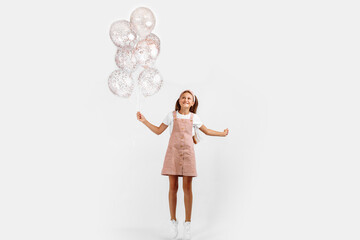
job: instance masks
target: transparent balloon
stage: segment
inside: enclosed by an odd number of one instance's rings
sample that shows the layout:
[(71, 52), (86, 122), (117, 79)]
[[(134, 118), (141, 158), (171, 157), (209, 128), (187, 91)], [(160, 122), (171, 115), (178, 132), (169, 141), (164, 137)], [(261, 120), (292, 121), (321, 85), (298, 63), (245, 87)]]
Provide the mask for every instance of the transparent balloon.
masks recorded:
[(154, 28), (156, 22), (155, 17), (151, 10), (149, 8), (143, 7), (139, 7), (133, 11), (130, 17), (131, 26), (135, 31), (139, 37), (140, 39), (144, 39), (147, 35), (149, 35)]
[(108, 81), (108, 85), (111, 91), (117, 96), (126, 98), (130, 97), (134, 88), (134, 82), (129, 73), (123, 69), (118, 69), (114, 71), (113, 71), (109, 77)]
[(148, 68), (143, 71), (142, 71), (139, 76), (138, 80), (138, 84), (141, 90), (142, 94), (146, 97), (151, 96), (158, 92), (162, 86), (163, 84), (163, 79), (158, 70), (154, 68)]
[(158, 37), (154, 34), (150, 34), (147, 38), (138, 42), (134, 50), (134, 54), (137, 61), (140, 65), (146, 68), (151, 67), (153, 67), (157, 58), (159, 54), (160, 48), (160, 41)]
[(155, 58), (154, 60), (151, 56), (151, 51), (150, 47), (146, 41), (144, 40), (138, 42), (134, 50), (134, 54), (138, 64), (144, 67), (152, 67), (155, 63)]
[(151, 50), (151, 56), (156, 59), (160, 52), (160, 40), (155, 34), (151, 33), (146, 38), (146, 40)]
[(109, 34), (111, 39), (116, 46), (120, 47), (129, 46), (134, 47), (137, 41), (137, 36), (135, 32), (131, 27), (131, 23), (125, 20), (120, 20), (115, 22), (111, 25)]
[(131, 47), (121, 47), (123, 48), (118, 48), (116, 53), (115, 56), (115, 60), (116, 64), (118, 67), (123, 69), (128, 72), (131, 72), (135, 70), (137, 66), (137, 61), (133, 53), (133, 48)]

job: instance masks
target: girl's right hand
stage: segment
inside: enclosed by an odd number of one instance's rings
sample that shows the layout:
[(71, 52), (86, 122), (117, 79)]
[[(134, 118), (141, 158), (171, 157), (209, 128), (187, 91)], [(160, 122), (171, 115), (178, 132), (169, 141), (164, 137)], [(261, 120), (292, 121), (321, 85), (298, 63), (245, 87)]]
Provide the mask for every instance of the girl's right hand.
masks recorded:
[(143, 115), (139, 112), (137, 112), (137, 119), (141, 122), (145, 122), (146, 120), (144, 116), (145, 115)]

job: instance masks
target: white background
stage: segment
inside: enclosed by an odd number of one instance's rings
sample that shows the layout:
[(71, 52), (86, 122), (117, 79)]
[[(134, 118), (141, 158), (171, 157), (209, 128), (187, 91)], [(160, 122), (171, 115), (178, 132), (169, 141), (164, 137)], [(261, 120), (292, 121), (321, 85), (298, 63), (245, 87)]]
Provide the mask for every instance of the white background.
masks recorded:
[[(0, 49), (1, 159), (0, 174), (0, 239), (15, 239), (166, 239), (167, 224), (170, 218), (168, 203), (168, 178), (160, 174), (169, 137), (168, 131), (158, 137), (136, 119), (137, 102), (135, 93), (127, 100), (111, 94), (106, 80), (115, 67), (114, 56), (116, 49), (108, 36), (111, 22), (122, 19), (129, 20), (131, 12), (138, 6), (150, 7), (158, 20), (153, 32), (161, 38), (161, 51), (156, 65), (165, 80), (164, 85), (156, 95), (140, 99), (141, 111), (152, 124), (159, 125), (168, 112), (173, 110), (177, 98), (182, 90), (190, 88), (197, 94), (199, 101), (198, 113), (207, 128), (219, 131), (230, 128), (227, 138), (201, 135), (201, 141), (195, 148), (197, 160), (198, 177), (193, 179), (193, 205), (192, 226), (193, 240), (208, 239), (360, 239), (359, 172), (360, 117), (359, 110), (360, 17), (358, 1), (307, 1), (135, 1), (3, 1), (0, 7), (1, 44)], [(178, 195), (177, 218), (182, 222), (185, 216), (181, 180)]]

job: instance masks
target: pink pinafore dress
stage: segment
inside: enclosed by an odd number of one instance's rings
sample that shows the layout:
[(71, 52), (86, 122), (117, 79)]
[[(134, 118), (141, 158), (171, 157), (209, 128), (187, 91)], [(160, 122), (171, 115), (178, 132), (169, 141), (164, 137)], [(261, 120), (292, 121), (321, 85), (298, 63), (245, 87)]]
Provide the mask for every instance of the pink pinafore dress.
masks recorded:
[(178, 119), (176, 116), (176, 111), (173, 111), (173, 127), (165, 157), (161, 174), (164, 175), (177, 175), (181, 177), (184, 176), (190, 176), (197, 177), (196, 164), (195, 157), (194, 144), (192, 136), (193, 120), (193, 113), (191, 113), (190, 119)]

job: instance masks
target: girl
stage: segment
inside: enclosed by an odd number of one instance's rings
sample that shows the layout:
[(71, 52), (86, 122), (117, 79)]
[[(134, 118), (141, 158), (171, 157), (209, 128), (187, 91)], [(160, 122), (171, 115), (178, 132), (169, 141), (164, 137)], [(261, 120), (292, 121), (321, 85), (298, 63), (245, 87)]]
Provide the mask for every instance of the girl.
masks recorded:
[(195, 128), (199, 128), (204, 134), (211, 136), (227, 136), (229, 131), (227, 128), (222, 132), (212, 130), (205, 127), (196, 113), (198, 105), (198, 100), (191, 90), (186, 90), (181, 93), (175, 105), (175, 111), (169, 113), (159, 127), (156, 126), (147, 121), (141, 113), (137, 111), (137, 119), (148, 127), (152, 131), (159, 136), (170, 124), (170, 137), (161, 174), (169, 177), (169, 198), (171, 231), (172, 239), (176, 239), (178, 232), (178, 222), (176, 218), (176, 208), (178, 184), (178, 177), (183, 177), (183, 184), (184, 198), (186, 217), (184, 224), (184, 235), (183, 239), (190, 239), (191, 235), (190, 230), (192, 203), (192, 177), (197, 177), (196, 165), (194, 148), (194, 144), (198, 143), (197, 135), (195, 133)]

